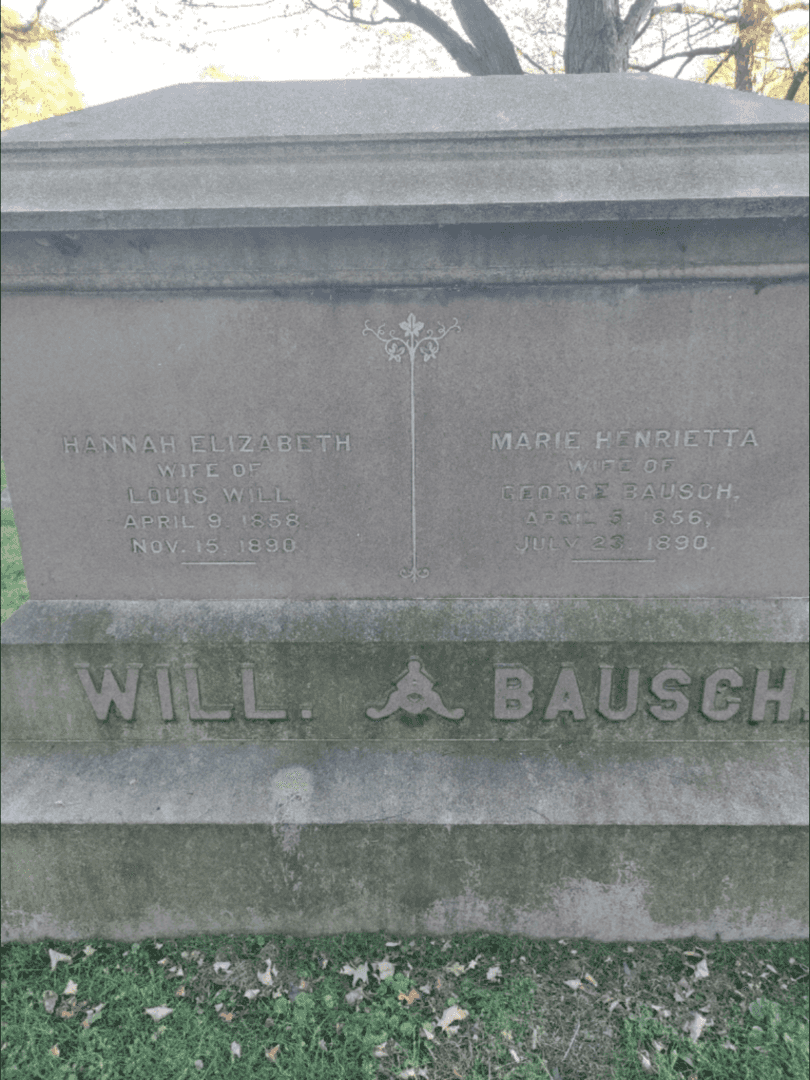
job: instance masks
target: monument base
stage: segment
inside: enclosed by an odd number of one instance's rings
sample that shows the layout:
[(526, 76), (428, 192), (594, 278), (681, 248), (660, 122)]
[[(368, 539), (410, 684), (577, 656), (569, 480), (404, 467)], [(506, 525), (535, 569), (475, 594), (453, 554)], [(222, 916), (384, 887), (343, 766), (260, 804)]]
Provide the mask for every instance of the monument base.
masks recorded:
[(700, 937), (789, 939), (808, 936), (807, 671), (803, 606), (791, 600), (502, 600), (28, 602), (3, 625), (3, 940), (148, 937), (209, 932), (277, 932), (311, 935), (383, 928), (392, 935), (476, 931), (607, 940)]
[(540, 938), (581, 937), (607, 941), (697, 937), (706, 939), (807, 938), (807, 829), (787, 826), (640, 826), (347, 824), (343, 825), (167, 824), (8, 825), (3, 827), (4, 940), (87, 939), (135, 940), (207, 933), (278, 933), (307, 936), (383, 930), (394, 936), (443, 935), (478, 930)]

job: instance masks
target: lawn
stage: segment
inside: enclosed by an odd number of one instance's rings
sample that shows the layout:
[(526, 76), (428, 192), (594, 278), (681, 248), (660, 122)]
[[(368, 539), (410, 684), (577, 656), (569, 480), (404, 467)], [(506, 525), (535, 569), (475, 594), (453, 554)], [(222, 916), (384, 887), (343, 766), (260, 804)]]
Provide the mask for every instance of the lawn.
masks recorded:
[[(395, 940), (382, 932), (320, 937), (209, 935), (170, 940), (9, 943), (2, 946), (2, 1072), (30, 1080), (54, 1076), (69, 1080), (173, 1080), (259, 1076), (291, 1080), (354, 1080), (423, 1077), (427, 1080), (633, 1080), (653, 1076), (668, 1080), (808, 1080), (808, 941), (791, 942), (696, 940), (602, 943), (585, 940), (534, 940), (514, 935), (468, 934)], [(2, 512), (2, 620), (28, 599), (12, 508)]]

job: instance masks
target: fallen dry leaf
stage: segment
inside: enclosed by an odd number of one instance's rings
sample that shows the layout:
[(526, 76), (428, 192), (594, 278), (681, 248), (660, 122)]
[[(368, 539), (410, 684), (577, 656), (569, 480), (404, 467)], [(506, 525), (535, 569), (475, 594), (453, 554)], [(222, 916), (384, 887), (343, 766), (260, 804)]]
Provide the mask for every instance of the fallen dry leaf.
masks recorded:
[(442, 1028), (446, 1033), (454, 1031), (450, 1026), (454, 1021), (466, 1019), (468, 1012), (462, 1009), (458, 1005), (447, 1007), (437, 1025)]
[(354, 987), (358, 980), (362, 980), (364, 982), (368, 982), (368, 973), (369, 965), (367, 962), (355, 968), (351, 967), (347, 962), (340, 971), (341, 974), (347, 974), (352, 975), (353, 979), (352, 986)]
[(167, 1016), (171, 1014), (174, 1010), (165, 1006), (162, 1006), (144, 1010), (146, 1014), (153, 1018), (157, 1022), (163, 1019)]
[(693, 1042), (697, 1042), (708, 1021), (699, 1013), (693, 1013), (689, 1020), (684, 1023), (683, 1030), (688, 1031), (690, 1038)]

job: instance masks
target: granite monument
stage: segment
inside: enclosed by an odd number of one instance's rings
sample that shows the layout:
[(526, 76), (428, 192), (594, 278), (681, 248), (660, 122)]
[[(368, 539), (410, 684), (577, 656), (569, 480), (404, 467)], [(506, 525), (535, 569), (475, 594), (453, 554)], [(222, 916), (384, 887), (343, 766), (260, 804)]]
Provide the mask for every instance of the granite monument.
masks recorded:
[(613, 939), (699, 936), (792, 938), (807, 934), (807, 107), (646, 74), (181, 85), (17, 128), (4, 134), (2, 441), (31, 599), (3, 625), (3, 939), (130, 937), (210, 931), (447, 933), (472, 929)]

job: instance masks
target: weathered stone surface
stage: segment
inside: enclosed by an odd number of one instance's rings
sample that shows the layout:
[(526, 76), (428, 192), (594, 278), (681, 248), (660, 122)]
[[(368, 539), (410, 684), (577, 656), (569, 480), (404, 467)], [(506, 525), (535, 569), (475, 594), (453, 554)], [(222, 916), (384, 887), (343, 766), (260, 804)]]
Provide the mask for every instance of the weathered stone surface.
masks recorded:
[(260, 930), (312, 934), (385, 927), (391, 934), (475, 929), (604, 939), (794, 937), (807, 935), (806, 272), (806, 107), (646, 75), (179, 86), (4, 134), (3, 451), (32, 599), (3, 625), (3, 940)]
[(8, 231), (68, 230), (56, 240), (68, 258), (77, 253), (75, 230), (353, 225), (482, 222), (778, 217), (807, 213), (807, 106), (647, 74), (597, 75), (571, 76), (356, 80), (344, 82), (191, 84), (172, 87), (4, 132), (3, 228)]
[(206, 826), (174, 823), (170, 826), (103, 824), (58, 827), (31, 824), (3, 830), (4, 880), (12, 885), (3, 933), (18, 940), (104, 938), (125, 940), (204, 933), (286, 933), (304, 936), (382, 929), (391, 934), (444, 934), (478, 929), (539, 937), (590, 937), (596, 940), (642, 941), (696, 936), (704, 939), (805, 938), (807, 829), (747, 826), (713, 828), (608, 826), (483, 826), (407, 825), (382, 823), (303, 828), (297, 824)]
[[(535, 934), (587, 934), (595, 938), (801, 936), (806, 904), (807, 678), (805, 608), (799, 601), (586, 600), (478, 601), (29, 602), (3, 628), (4, 878), (7, 898), (5, 937), (122, 937), (220, 928), (335, 933), (379, 924), (401, 933), (478, 929)], [(386, 913), (391, 874), (410, 883)], [(283, 904), (275, 891), (280, 869), (293, 897)], [(150, 887), (127, 890), (127, 878), (144, 873)], [(200, 888), (202, 866), (212, 887)]]
[(178, 139), (183, 141), (252, 140), (259, 138), (288, 138), (309, 141), (326, 136), (338, 137), (457, 132), (598, 131), (689, 129), (725, 125), (744, 127), (804, 120), (808, 106), (650, 74), (627, 73), (623, 75), (599, 74), (516, 79), (507, 75), (486, 78), (394, 79), (209, 83), (179, 84), (12, 129), (2, 134), (2, 142), (17, 144), (104, 142), (110, 139), (147, 142)]
[[(186, 295), (15, 295), (6, 302), (4, 385), (10, 407), (2, 429), (32, 599), (71, 599), (585, 596), (786, 596), (806, 593), (806, 434), (806, 292), (800, 284), (709, 283), (522, 287), (363, 296)], [(41, 377), (29, 378), (33, 354)]]

